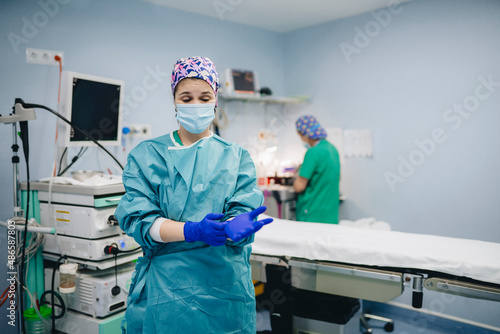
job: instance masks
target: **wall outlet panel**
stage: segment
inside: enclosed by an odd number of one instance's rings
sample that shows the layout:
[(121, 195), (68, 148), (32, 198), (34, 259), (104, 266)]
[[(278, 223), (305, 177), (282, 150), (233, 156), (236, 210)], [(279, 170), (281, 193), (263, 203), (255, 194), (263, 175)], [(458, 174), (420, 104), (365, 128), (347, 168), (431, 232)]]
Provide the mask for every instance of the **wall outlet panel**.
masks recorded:
[(132, 137), (137, 138), (150, 138), (151, 136), (151, 125), (149, 124), (131, 124), (133, 125), (129, 125), (130, 131), (129, 135)]
[(27, 63), (46, 65), (59, 66), (59, 62), (54, 59), (57, 54), (61, 59), (61, 64), (64, 65), (64, 54), (62, 51), (48, 50), (30, 48), (26, 48), (26, 59)]

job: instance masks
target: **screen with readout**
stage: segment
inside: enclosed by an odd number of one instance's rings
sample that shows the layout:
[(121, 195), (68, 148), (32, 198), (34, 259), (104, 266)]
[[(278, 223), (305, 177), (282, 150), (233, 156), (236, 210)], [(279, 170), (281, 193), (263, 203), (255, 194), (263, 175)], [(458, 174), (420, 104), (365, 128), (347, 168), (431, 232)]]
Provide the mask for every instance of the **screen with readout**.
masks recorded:
[(255, 93), (256, 88), (255, 83), (254, 73), (251, 71), (246, 71), (232, 70), (232, 76), (235, 93)]

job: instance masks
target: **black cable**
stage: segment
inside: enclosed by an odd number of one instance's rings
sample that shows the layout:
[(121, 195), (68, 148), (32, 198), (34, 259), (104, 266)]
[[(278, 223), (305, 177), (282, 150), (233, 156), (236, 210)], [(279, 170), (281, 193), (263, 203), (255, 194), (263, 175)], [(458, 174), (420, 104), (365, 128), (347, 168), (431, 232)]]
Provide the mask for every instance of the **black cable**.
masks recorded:
[(142, 249), (141, 247), (137, 247), (137, 248), (130, 250), (119, 250), (119, 253), (130, 253), (135, 252), (140, 249)]
[(25, 226), (23, 240), (23, 244), (22, 246), (23, 248), (21, 266), (21, 279), (20, 300), (21, 312), (22, 328), (22, 332), (25, 333), (24, 318), (23, 320), (24, 314), (23, 315), (24, 305), (24, 293), (23, 288), (25, 280), (24, 276), (25, 254), (28, 230), (28, 216), (29, 212), (30, 190), (30, 180), (29, 167), (27, 162), (27, 199), (26, 203)]
[(61, 173), (60, 170), (62, 163), (64, 157), (67, 151), (67, 147), (65, 147), (60, 159), (59, 164), (59, 170), (57, 174), (57, 176), (59, 176), (63, 173)]
[(60, 306), (61, 308), (61, 313), (58, 315), (54, 316), (56, 320), (61, 318), (65, 315), (67, 308), (63, 298), (62, 298), (60, 294), (54, 291), (49, 290), (45, 290), (47, 291), (44, 291), (40, 298), (40, 306), (48, 303), (45, 300), (46, 294), (50, 294), (58, 298), (60, 305), (51, 305), (51, 308), (54, 309), (54, 306)]
[(24, 293), (23, 289), (25, 278), (24, 277), (25, 254), (28, 229), (29, 203), (30, 199), (30, 184), (29, 161), (29, 145), (28, 124), (27, 120), (20, 122), (20, 135), (23, 145), (23, 150), (25, 158), (26, 163), (27, 179), (27, 196), (25, 216), (25, 225), (23, 237), (22, 251), (22, 255), (20, 267), (20, 287), (19, 291), (20, 301), (20, 309), (21, 325), (22, 333), (25, 333), (24, 312), (23, 314), (24, 306)]
[(73, 157), (72, 162), (68, 165), (61, 171), (59, 172), (57, 176), (60, 176), (66, 172), (76, 161), (77, 159), (78, 161), (78, 156), (74, 156), (76, 157)]
[(110, 245), (106, 246), (105, 245), (104, 252), (106, 254), (111, 254), (116, 255), (122, 253), (130, 253), (135, 252), (141, 248), (140, 246), (134, 249), (130, 250), (120, 250), (119, 248), (112, 246), (108, 246)]
[(52, 292), (51, 297), (51, 302), (52, 312), (51, 316), (52, 322), (52, 333), (57, 333), (56, 329), (55, 328), (55, 320), (56, 320), (55, 316), (54, 299), (54, 295), (55, 291), (54, 286), (55, 274), (61, 260), (62, 258), (67, 259), (66, 255), (61, 255), (57, 260), (54, 266), (53, 272), (52, 273), (51, 292)]
[(71, 163), (64, 169), (60, 173), (59, 172), (57, 176), (59, 176), (65, 173), (83, 154), (87, 151), (88, 147), (85, 148), (85, 151), (83, 147), (82, 147), (79, 152), (74, 158), (73, 156)]
[(112, 294), (113, 296), (117, 296), (121, 291), (120, 287), (118, 286), (117, 273), (117, 254), (114, 254), (115, 264), (115, 285), (112, 289)]
[(134, 249), (125, 251), (120, 250), (118, 247), (110, 245), (106, 245), (104, 249), (104, 253), (107, 254), (111, 254), (114, 256), (115, 264), (115, 285), (112, 289), (112, 294), (113, 296), (117, 296), (121, 291), (120, 287), (118, 286), (117, 271), (117, 255), (121, 253), (127, 253), (134, 252), (142, 248), (138, 247)]
[(117, 254), (114, 255), (115, 265), (115, 285), (118, 286), (117, 275)]
[(74, 128), (74, 129), (78, 131), (83, 135), (84, 135), (86, 139), (89, 139), (102, 149), (119, 165), (122, 170), (124, 170), (124, 168), (119, 161), (115, 158), (113, 154), (111, 153), (103, 146), (96, 140), (94, 138), (87, 136), (89, 135), (76, 126), (70, 121), (60, 114), (52, 109), (42, 105), (37, 104), (25, 103), (22, 108), (39, 108), (44, 109), (52, 113)]

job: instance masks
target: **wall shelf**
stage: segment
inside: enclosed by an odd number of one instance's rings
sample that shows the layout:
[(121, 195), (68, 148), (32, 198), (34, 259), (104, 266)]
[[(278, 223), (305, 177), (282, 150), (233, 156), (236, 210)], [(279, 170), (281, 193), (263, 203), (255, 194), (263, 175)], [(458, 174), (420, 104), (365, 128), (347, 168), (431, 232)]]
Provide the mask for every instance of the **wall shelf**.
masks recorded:
[(271, 96), (261, 97), (257, 95), (255, 96), (228, 96), (220, 95), (219, 98), (223, 101), (231, 101), (254, 102), (260, 103), (279, 104), (297, 104), (309, 102), (309, 98), (304, 96), (294, 97), (279, 97)]

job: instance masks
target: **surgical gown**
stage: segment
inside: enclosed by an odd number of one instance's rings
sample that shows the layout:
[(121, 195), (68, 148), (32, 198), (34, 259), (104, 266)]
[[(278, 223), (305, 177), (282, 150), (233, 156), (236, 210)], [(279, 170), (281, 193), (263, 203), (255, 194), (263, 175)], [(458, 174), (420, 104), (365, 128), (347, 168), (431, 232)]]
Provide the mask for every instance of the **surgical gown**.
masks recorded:
[(256, 316), (254, 291), (249, 260), (253, 236), (236, 243), (228, 240), (224, 246), (214, 247), (200, 241), (190, 243), (182, 242), (159, 243), (150, 238), (149, 229), (159, 216), (177, 221), (200, 221), (207, 213), (224, 213), (224, 220), (259, 207), (263, 201), (263, 196), (256, 186), (255, 168), (248, 152), (237, 145), (226, 141), (215, 135), (204, 138), (189, 146), (182, 146), (176, 142), (173, 133), (140, 143), (129, 155), (127, 165), (122, 176), (126, 192), (119, 204), (115, 213), (122, 229), (142, 246), (145, 255), (139, 258), (129, 292), (128, 305), (123, 325), (127, 333), (255, 333)]

